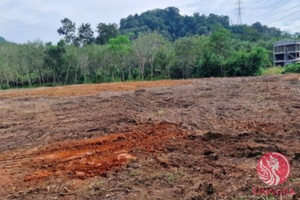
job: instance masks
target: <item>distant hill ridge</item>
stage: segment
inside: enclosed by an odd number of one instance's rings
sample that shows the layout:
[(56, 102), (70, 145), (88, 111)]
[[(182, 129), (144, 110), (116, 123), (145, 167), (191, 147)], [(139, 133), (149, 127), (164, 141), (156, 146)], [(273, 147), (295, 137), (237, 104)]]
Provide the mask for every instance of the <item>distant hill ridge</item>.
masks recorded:
[(2, 42), (6, 42), (5, 38), (0, 36), (0, 44)]
[(199, 13), (195, 13), (191, 16), (181, 15), (179, 9), (175, 7), (169, 7), (165, 9), (156, 9), (147, 11), (140, 14), (130, 15), (126, 18), (120, 19), (120, 33), (122, 34), (133, 33), (135, 37), (141, 32), (156, 31), (168, 38), (172, 40), (175, 40), (182, 37), (193, 35), (206, 35), (210, 34), (214, 26), (219, 25), (225, 28), (230, 30), (239, 37), (244, 40), (256, 41), (260, 39), (267, 40), (276, 37), (280, 37), (287, 33), (280, 32), (280, 29), (263, 25), (259, 21), (250, 26), (246, 25), (231, 25), (230, 21), (228, 16), (220, 16), (215, 14), (205, 15), (200, 15)]

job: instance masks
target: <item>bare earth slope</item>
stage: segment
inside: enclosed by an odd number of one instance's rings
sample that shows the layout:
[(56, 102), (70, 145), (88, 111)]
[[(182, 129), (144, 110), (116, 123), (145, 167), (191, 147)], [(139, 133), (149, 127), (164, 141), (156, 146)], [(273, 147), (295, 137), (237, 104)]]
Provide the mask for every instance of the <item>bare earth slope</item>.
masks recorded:
[(257, 199), (252, 194), (252, 188), (267, 188), (265, 184), (259, 180), (256, 169), (257, 164), (262, 155), (269, 152), (280, 152), (287, 156), (292, 166), (292, 171), (289, 180), (277, 188), (293, 188), (296, 195), (284, 199), (300, 199), (300, 78), (297, 74), (296, 75), (272, 76), (235, 78), (215, 78), (184, 81), (165, 81), (87, 85), (19, 90), (0, 91), (0, 199), (149, 199)]

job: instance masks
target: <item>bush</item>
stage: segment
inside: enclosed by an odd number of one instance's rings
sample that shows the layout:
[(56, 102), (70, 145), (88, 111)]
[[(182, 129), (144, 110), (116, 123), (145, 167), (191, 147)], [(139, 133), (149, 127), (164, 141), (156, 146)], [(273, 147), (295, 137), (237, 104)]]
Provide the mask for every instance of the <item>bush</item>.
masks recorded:
[(282, 74), (285, 70), (285, 68), (281, 67), (271, 67), (269, 68), (263, 69), (262, 71), (262, 75), (279, 74)]
[(0, 84), (0, 88), (1, 90), (5, 90), (10, 88), (9, 85), (5, 84)]
[(224, 75), (223, 69), (225, 64), (225, 61), (219, 55), (212, 51), (208, 50), (209, 51), (204, 51), (203, 56), (203, 58), (199, 61), (197, 73), (198, 75), (198, 77), (223, 77)]
[(292, 64), (287, 66), (284, 71), (283, 73), (285, 74), (290, 73), (300, 73), (300, 63), (295, 63), (297, 64)]
[(228, 60), (225, 68), (227, 77), (228, 76), (254, 76), (261, 75), (263, 69), (271, 65), (271, 64), (268, 58), (268, 51), (264, 48), (258, 47), (251, 49), (251, 52), (239, 51), (235, 52)]

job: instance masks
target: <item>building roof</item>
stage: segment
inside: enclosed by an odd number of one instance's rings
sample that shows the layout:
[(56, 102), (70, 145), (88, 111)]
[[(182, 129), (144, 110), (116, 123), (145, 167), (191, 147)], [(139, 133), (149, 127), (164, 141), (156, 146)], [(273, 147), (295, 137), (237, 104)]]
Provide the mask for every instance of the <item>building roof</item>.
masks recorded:
[(284, 39), (282, 40), (281, 40), (277, 42), (274, 43), (275, 46), (285, 45), (296, 44), (300, 44), (300, 40), (294, 40), (288, 39)]

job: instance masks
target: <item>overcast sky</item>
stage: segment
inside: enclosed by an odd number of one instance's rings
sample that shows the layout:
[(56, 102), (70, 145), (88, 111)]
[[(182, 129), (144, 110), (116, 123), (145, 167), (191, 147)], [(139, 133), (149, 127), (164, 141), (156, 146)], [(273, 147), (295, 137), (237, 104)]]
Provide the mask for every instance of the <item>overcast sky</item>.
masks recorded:
[[(156, 8), (165, 8), (171, 6), (178, 7), (183, 15), (190, 15), (196, 12), (207, 15), (213, 13), (220, 15), (229, 15), (232, 24), (237, 22), (236, 0), (146, 0), (105, 0), (33, 0), (0, 0), (0, 35), (9, 41), (20, 43), (24, 43), (38, 39), (48, 43), (48, 41), (57, 42), (61, 37), (57, 34), (57, 30), (61, 25), (60, 19), (67, 17), (76, 23), (77, 27), (84, 22), (91, 23), (94, 29), (98, 23), (102, 22), (109, 23), (119, 23), (120, 19), (136, 13), (140, 14), (145, 11)], [(243, 8), (243, 23), (252, 24), (258, 21), (265, 25), (278, 27), (282, 30), (292, 32), (300, 32), (300, 0), (243, 0), (242, 6)]]

